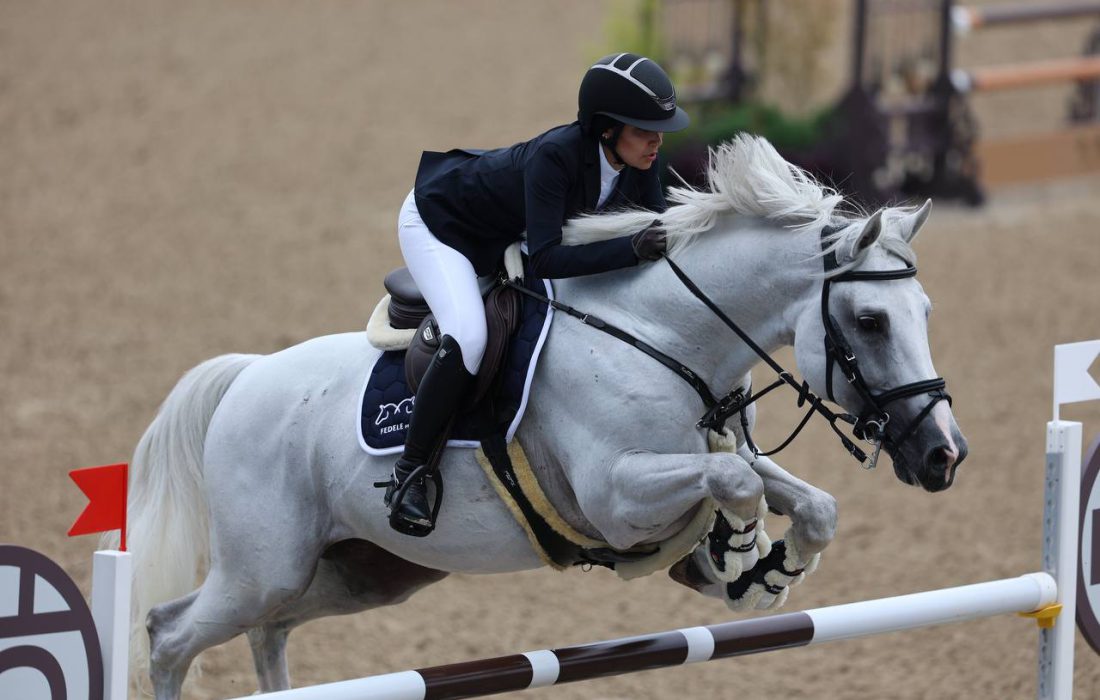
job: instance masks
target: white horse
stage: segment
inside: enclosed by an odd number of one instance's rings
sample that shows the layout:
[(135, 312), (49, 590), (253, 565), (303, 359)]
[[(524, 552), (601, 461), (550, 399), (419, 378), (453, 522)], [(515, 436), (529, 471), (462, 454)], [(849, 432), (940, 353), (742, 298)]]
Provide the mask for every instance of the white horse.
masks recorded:
[[(286, 634), (307, 620), (394, 604), (450, 572), (499, 573), (545, 565), (468, 448), (447, 450), (440, 466), (447, 492), (435, 532), (422, 539), (393, 532), (375, 482), (388, 478), (393, 460), (365, 455), (355, 432), (360, 387), (379, 353), (361, 332), (317, 338), (268, 356), (227, 354), (192, 369), (171, 392), (136, 449), (131, 469), (130, 506), (139, 616), (149, 632), (151, 674), (157, 700), (177, 699), (188, 667), (201, 650), (248, 633), (262, 691), (289, 688), (285, 656)], [(767, 605), (833, 538), (836, 520), (834, 500), (741, 444), (718, 452), (696, 425), (702, 410), (698, 394), (678, 376), (627, 344), (559, 314), (545, 343), (526, 416), (516, 435), (543, 490), (569, 529), (619, 551), (668, 539), (718, 506), (726, 520), (729, 545), (717, 567), (705, 541), (678, 565), (677, 580), (738, 607)], [(829, 369), (824, 350), (822, 236), (840, 268), (830, 273), (898, 270), (914, 263), (909, 244), (929, 212), (886, 208), (868, 218), (838, 209), (843, 200), (782, 159), (766, 141), (745, 136), (713, 153), (708, 190), (673, 189), (663, 221), (670, 232), (670, 258), (766, 351), (793, 345), (799, 370), (814, 393), (825, 395)], [(692, 368), (717, 396), (742, 383), (759, 358), (678, 281), (665, 261), (640, 268), (557, 282), (557, 298), (613, 323)], [(928, 300), (915, 278), (851, 280), (834, 286), (827, 310), (858, 360), (862, 378), (875, 397), (935, 378), (927, 340)], [(947, 402), (921, 394), (891, 397), (884, 440), (899, 479), (935, 491), (948, 487), (967, 449)], [(769, 505), (792, 518), (783, 553), (750, 594), (730, 587), (765, 562), (766, 543), (754, 548), (765, 494)], [(566, 240), (576, 243), (639, 229), (653, 214), (629, 211), (585, 218), (570, 225)], [(831, 393), (852, 414), (867, 414), (866, 395), (838, 377)], [(687, 552), (701, 539), (693, 533)]]

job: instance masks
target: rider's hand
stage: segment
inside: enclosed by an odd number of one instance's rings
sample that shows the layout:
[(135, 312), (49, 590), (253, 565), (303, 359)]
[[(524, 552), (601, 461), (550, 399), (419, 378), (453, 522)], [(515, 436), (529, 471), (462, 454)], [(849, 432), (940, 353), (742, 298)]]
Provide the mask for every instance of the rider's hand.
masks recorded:
[(654, 219), (648, 226), (631, 237), (631, 242), (634, 253), (639, 260), (659, 260), (667, 248), (667, 233), (659, 219)]

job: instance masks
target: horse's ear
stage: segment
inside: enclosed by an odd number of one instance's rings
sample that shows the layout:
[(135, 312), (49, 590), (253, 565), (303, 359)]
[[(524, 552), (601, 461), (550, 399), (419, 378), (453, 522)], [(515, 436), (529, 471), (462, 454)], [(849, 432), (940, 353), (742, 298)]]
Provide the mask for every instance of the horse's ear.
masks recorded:
[(849, 260), (855, 260), (864, 254), (878, 239), (882, 232), (882, 217), (885, 210), (881, 208), (866, 220), (860, 233), (854, 240), (849, 251), (848, 256)]
[(927, 199), (925, 203), (917, 210), (905, 216), (899, 220), (900, 232), (905, 241), (911, 243), (919, 231), (926, 221), (931, 211), (932, 205), (932, 199)]

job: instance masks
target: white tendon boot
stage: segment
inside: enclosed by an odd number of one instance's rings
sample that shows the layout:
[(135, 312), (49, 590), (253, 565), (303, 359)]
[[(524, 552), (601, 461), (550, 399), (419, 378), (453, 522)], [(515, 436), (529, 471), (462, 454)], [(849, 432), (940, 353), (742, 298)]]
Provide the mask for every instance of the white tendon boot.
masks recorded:
[(727, 585), (727, 605), (734, 611), (777, 609), (785, 603), (789, 593), (789, 588), (802, 582), (806, 576), (816, 570), (820, 560), (820, 552), (807, 559), (798, 552), (791, 538), (792, 533), (789, 529), (784, 538), (774, 543), (769, 554), (761, 559), (753, 570), (747, 571), (736, 581)]
[(767, 556), (770, 551), (771, 543), (764, 529), (764, 517), (768, 511), (765, 499), (761, 497), (755, 517), (746, 520), (723, 508), (719, 508), (712, 530), (699, 548), (705, 550), (705, 555), (706, 569), (715, 580), (721, 582), (734, 582), (745, 572), (754, 568), (761, 557)]

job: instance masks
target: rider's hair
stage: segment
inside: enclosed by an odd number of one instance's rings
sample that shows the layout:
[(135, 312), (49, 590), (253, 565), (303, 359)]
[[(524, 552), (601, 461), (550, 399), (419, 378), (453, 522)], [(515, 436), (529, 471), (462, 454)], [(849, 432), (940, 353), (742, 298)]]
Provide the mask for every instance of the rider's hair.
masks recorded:
[[(615, 161), (619, 164), (623, 163), (622, 159), (617, 150), (617, 143), (626, 124), (607, 115), (596, 114), (589, 123), (588, 134), (596, 138), (600, 143), (609, 148)], [(604, 135), (608, 130), (612, 131), (608, 136)]]
[(589, 125), (589, 133), (598, 138), (602, 141), (606, 142), (603, 136), (608, 130), (612, 130), (611, 138), (612, 144), (617, 140), (620, 133), (625, 125), (620, 121), (606, 115), (599, 114), (594, 116)]

